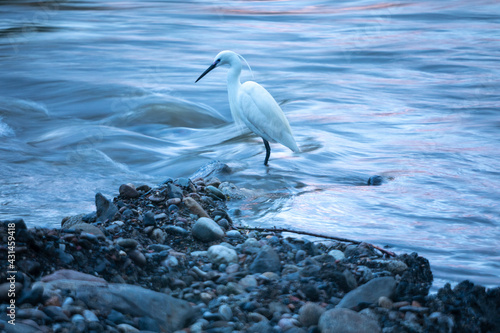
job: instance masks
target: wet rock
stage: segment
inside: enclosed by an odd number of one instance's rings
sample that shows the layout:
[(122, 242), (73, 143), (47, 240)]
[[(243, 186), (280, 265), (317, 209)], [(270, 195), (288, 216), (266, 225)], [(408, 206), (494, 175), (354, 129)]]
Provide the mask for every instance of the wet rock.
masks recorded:
[(95, 197), (96, 213), (96, 218), (98, 222), (113, 221), (115, 216), (118, 211), (117, 207), (100, 193), (97, 193)]
[(134, 186), (135, 185), (129, 184), (122, 184), (119, 188), (119, 194), (124, 197), (127, 198), (135, 198), (139, 197), (140, 194), (139, 193)]
[(200, 217), (210, 218), (209, 217), (209, 216), (206, 212), (201, 206), (201, 205), (192, 198), (188, 197), (187, 197), (185, 198), (184, 199), (184, 203), (192, 213)]
[(382, 185), (385, 181), (384, 177), (377, 175), (369, 177), (369, 178), (367, 182), (368, 185), (377, 186)]
[(223, 264), (238, 263), (238, 256), (235, 250), (234, 250), (222, 245), (213, 245), (208, 249), (208, 253), (209, 260), (213, 263), (218, 265)]
[(213, 186), (210, 185), (205, 188), (209, 196), (211, 196), (213, 199), (225, 201), (226, 199), (226, 198), (222, 192), (220, 190)]
[(250, 271), (253, 273), (276, 272), (279, 272), (281, 268), (281, 264), (280, 259), (278, 254), (272, 247), (268, 246), (264, 246), (258, 253), (254, 261), (250, 267)]
[(404, 272), (402, 275), (395, 292), (395, 296), (396, 300), (407, 300), (411, 301), (416, 295), (425, 296), (428, 294), (429, 290), (432, 285), (433, 277), (428, 260), (420, 256), (416, 253), (409, 254), (411, 255), (405, 254), (397, 258), (405, 263), (408, 268)]
[(249, 291), (257, 287), (258, 285), (258, 283), (255, 277), (251, 275), (247, 275), (239, 281), (240, 286), (244, 289), (248, 291)]
[(300, 308), (299, 313), (299, 319), (303, 326), (307, 327), (315, 325), (317, 325), (321, 316), (325, 311), (325, 309), (317, 304), (311, 302), (307, 302)]
[(357, 306), (361, 303), (377, 303), (380, 297), (384, 296), (389, 298), (393, 295), (396, 285), (396, 280), (392, 277), (382, 277), (371, 280), (363, 285), (362, 285), (346, 294), (339, 304), (335, 307), (340, 308), (353, 308)]
[(224, 236), (224, 232), (216, 222), (209, 218), (201, 217), (197, 221), (194, 225), (191, 231), (194, 237), (204, 242), (212, 242), (220, 239)]
[(140, 332), (139, 329), (136, 328), (128, 324), (124, 323), (117, 325), (117, 327), (120, 333), (136, 333)]
[(336, 308), (327, 311), (321, 315), (319, 322), (319, 328), (322, 333), (372, 333), (381, 332), (381, 329), (376, 321), (366, 316), (364, 316), (354, 311), (348, 309)]
[(0, 301), (3, 303), (7, 303), (10, 301), (10, 297), (8, 296), (9, 292), (20, 293), (21, 289), (22, 291), (23, 285), (19, 282), (14, 282), (12, 285), (9, 281), (4, 283), (0, 284)]
[(189, 233), (187, 230), (181, 227), (169, 225), (164, 228), (165, 232), (169, 233), (170, 234), (183, 236), (187, 236)]

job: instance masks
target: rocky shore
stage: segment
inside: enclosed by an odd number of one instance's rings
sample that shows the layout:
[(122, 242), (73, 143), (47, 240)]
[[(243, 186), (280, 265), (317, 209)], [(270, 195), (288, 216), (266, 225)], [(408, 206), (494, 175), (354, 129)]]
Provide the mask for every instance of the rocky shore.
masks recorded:
[(95, 212), (64, 218), (60, 229), (27, 228), (23, 220), (3, 221), (0, 225), (1, 246), (0, 251), (0, 331), (5, 332), (207, 332), (357, 332), (500, 332), (500, 288), (489, 289), (464, 281), (452, 289), (448, 284), (436, 294), (428, 295), (433, 279), (428, 261), (415, 253), (392, 256), (366, 243), (356, 244), (334, 241), (312, 241), (287, 237), (277, 231), (254, 231), (234, 225), (227, 211), (225, 201), (238, 194), (235, 187), (212, 176), (171, 179), (158, 186), (124, 184), (119, 189), (119, 196), (110, 201), (98, 192)]

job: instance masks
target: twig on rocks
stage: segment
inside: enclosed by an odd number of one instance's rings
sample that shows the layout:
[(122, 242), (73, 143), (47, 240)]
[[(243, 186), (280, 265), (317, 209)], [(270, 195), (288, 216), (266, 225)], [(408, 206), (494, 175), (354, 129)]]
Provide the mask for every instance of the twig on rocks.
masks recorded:
[[(332, 236), (325, 235), (304, 231), (281, 228), (271, 227), (273, 228), (251, 227), (244, 227), (240, 226), (240, 228), (247, 230), (257, 231), (264, 232), (277, 232), (281, 233), (284, 232), (288, 232), (298, 234), (311, 236), (321, 238), (330, 239), (342, 242), (346, 242), (356, 244), (361, 244), (362, 242), (354, 240), (343, 238)], [(389, 251), (382, 248), (372, 244), (364, 243), (376, 249), (389, 256), (394, 257), (396, 256), (394, 252)]]

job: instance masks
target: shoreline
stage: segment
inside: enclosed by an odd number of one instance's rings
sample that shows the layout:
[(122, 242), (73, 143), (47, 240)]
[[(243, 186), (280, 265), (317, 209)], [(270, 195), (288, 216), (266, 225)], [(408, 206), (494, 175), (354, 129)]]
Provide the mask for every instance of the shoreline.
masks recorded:
[(391, 256), (387, 251), (362, 242), (358, 244), (328, 240), (319, 242), (287, 237), (277, 230), (255, 231), (234, 226), (227, 212), (226, 201), (233, 194), (231, 184), (222, 183), (208, 171), (193, 177), (167, 181), (158, 186), (122, 184), (119, 190), (120, 195), (110, 200), (96, 193), (96, 212), (64, 218), (60, 229), (27, 228), (23, 220), (0, 221), (0, 233), (2, 237), (0, 282), (0, 329), (11, 332), (307, 332), (495, 332), (500, 326), (500, 287), (487, 289), (467, 281), (460, 282), (452, 289), (449, 283), (432, 295), (428, 295), (433, 279), (428, 260), (415, 253)]

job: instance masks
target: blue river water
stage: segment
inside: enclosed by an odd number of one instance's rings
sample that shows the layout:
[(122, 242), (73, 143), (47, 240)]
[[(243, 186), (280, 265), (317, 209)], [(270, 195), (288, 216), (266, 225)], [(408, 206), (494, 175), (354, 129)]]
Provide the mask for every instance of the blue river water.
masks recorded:
[[(222, 178), (249, 191), (248, 198), (230, 201), (230, 207), (241, 209), (240, 223), (257, 226), (277, 226), (359, 240), (385, 246), (399, 253), (416, 251), (430, 260), (435, 277), (435, 287), (467, 279), (488, 286), (500, 286), (500, 3), (496, 1), (379, 1), (375, 0), (315, 1), (1, 1), (0, 11), (0, 219), (22, 217), (31, 226), (58, 226), (64, 216), (92, 211), (96, 191), (114, 197), (121, 183), (155, 184), (169, 177), (187, 177), (209, 161), (218, 160), (230, 165), (232, 173)], [(196, 78), (211, 64), (215, 55), (226, 48), (244, 55), (254, 73), (244, 70), (242, 80), (254, 80), (265, 86), (283, 107), (302, 153), (295, 153), (274, 143), (269, 167), (263, 167), (265, 152), (262, 140), (232, 124), (227, 98), (225, 69), (216, 69), (195, 85)], [(369, 176), (379, 175), (388, 180), (380, 186), (366, 186)]]

